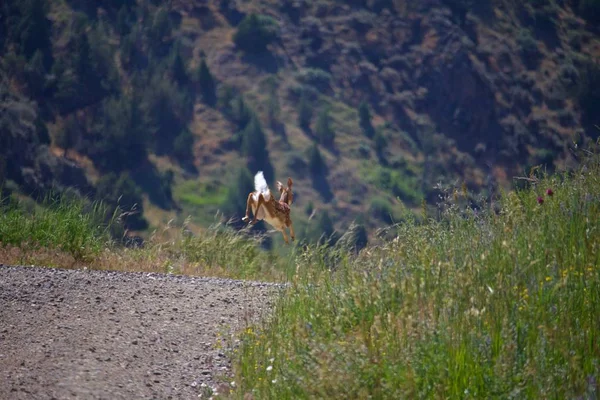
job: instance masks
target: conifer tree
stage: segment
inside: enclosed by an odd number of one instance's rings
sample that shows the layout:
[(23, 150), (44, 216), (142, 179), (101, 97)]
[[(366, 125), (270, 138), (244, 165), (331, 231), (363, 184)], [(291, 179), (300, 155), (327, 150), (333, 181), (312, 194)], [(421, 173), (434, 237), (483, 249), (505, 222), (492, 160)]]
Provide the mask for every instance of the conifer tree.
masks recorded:
[(216, 102), (216, 83), (214, 78), (205, 60), (202, 58), (198, 71), (198, 82), (201, 94), (204, 102), (210, 106), (214, 106)]
[(242, 152), (248, 161), (248, 167), (251, 172), (255, 173), (262, 170), (267, 181), (274, 179), (273, 168), (269, 158), (269, 154), (265, 135), (259, 120), (254, 113), (251, 117), (249, 122), (243, 132), (242, 147)]
[(303, 93), (301, 96), (298, 107), (298, 124), (302, 129), (306, 131), (310, 130), (310, 125), (313, 115), (313, 109), (307, 96)]
[(371, 114), (367, 103), (363, 101), (360, 103), (358, 111), (359, 111), (359, 123), (361, 128), (366, 137), (372, 138), (375, 134), (375, 130), (371, 122)]
[(320, 111), (316, 124), (316, 134), (319, 140), (322, 145), (330, 147), (334, 145), (335, 136), (335, 132), (331, 126), (331, 120), (328, 108), (325, 108)]
[(309, 149), (308, 156), (309, 161), (308, 164), (310, 173), (313, 177), (321, 175), (325, 173), (326, 166), (318, 147), (316, 143)]

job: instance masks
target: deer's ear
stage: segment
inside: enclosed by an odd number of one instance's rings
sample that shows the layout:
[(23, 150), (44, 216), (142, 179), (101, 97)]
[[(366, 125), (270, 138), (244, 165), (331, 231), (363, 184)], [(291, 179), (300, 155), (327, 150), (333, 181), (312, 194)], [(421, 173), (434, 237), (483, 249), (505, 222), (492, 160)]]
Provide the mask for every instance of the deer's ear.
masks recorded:
[(278, 191), (282, 191), (283, 189), (283, 184), (279, 181), (277, 181), (277, 189)]
[(287, 185), (288, 183), (288, 187), (291, 187), (293, 184), (292, 178), (290, 176), (288, 179)]

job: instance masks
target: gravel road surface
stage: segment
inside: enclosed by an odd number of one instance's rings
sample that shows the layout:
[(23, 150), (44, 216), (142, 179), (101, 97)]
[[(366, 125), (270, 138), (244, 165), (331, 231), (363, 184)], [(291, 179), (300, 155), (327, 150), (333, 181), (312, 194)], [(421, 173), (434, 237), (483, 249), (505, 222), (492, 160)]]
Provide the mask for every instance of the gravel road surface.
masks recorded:
[(195, 399), (217, 385), (221, 377), (229, 375), (231, 364), (223, 350), (215, 346), (218, 339), (242, 329), (248, 321), (255, 321), (269, 310), (274, 296), (282, 286), (267, 283), (154, 274), (4, 266), (0, 265), (0, 399)]

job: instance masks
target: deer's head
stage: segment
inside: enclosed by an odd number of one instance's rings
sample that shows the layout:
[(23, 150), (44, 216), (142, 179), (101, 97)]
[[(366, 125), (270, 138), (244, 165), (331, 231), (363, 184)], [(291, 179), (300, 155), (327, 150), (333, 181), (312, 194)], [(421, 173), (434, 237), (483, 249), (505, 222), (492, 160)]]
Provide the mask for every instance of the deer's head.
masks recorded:
[(293, 195), (292, 188), (293, 182), (291, 178), (288, 178), (287, 184), (286, 188), (282, 183), (278, 181), (277, 184), (277, 188), (281, 194), (280, 199), (281, 202), (284, 202), (291, 206), (293, 202)]

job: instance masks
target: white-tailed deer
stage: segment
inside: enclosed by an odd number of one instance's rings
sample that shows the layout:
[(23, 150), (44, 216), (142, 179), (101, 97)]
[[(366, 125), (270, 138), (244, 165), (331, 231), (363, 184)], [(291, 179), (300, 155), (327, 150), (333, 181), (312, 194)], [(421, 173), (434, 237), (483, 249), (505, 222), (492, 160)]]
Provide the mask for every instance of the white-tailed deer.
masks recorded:
[(260, 171), (254, 176), (255, 190), (248, 195), (245, 217), (241, 219), (245, 222), (250, 220), (249, 212), (252, 210), (253, 218), (250, 224), (256, 224), (259, 220), (263, 220), (282, 233), (285, 243), (289, 243), (285, 229), (289, 228), (291, 240), (295, 240), (295, 235), (290, 214), (293, 200), (292, 186), (293, 182), (291, 178), (288, 178), (287, 187), (278, 181), (277, 188), (280, 193), (280, 198), (278, 202), (271, 193), (262, 171)]

